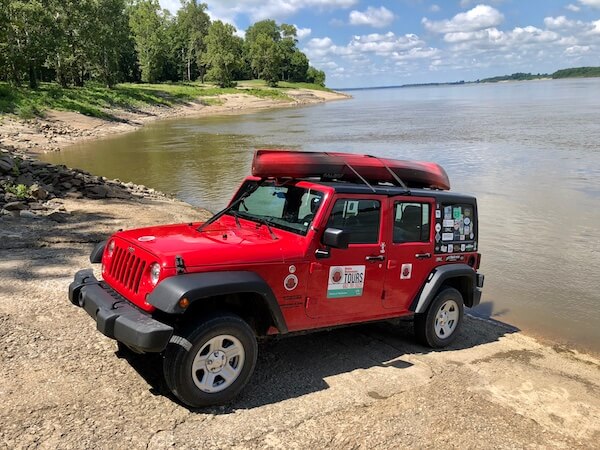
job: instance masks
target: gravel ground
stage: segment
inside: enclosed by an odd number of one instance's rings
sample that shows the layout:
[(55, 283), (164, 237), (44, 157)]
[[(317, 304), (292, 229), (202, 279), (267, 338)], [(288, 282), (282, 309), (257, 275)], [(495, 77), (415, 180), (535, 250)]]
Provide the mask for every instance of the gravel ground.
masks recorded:
[(276, 448), (600, 448), (600, 360), (563, 347), (544, 345), (508, 326), (496, 322), (467, 317), (461, 338), (447, 351), (431, 351), (413, 342), (411, 322), (360, 326), (261, 343), (257, 369), (247, 388), (232, 406), (193, 411), (177, 403), (165, 390), (158, 356), (135, 356), (118, 353), (116, 343), (98, 333), (90, 317), (67, 301), (67, 287), (75, 271), (89, 266), (88, 256), (93, 244), (115, 229), (159, 223), (186, 221), (204, 218), (206, 214), (175, 201), (143, 200), (79, 200), (64, 200), (70, 218), (62, 224), (45, 220), (0, 218), (0, 399), (0, 448)]

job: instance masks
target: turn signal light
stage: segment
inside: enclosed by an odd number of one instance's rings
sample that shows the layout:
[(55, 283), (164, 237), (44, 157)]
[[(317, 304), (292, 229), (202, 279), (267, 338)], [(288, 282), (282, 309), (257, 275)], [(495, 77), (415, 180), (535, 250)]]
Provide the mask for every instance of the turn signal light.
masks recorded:
[(190, 302), (187, 298), (183, 297), (185, 298), (180, 299), (179, 304), (179, 305), (182, 309), (186, 309), (189, 306)]

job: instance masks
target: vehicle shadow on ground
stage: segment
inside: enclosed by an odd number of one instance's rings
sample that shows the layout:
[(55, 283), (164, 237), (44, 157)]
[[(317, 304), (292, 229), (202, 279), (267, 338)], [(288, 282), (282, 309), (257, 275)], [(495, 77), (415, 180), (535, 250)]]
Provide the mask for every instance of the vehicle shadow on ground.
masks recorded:
[[(360, 369), (367, 369), (378, 366), (405, 369), (414, 365), (405, 357), (441, 351), (422, 346), (414, 339), (412, 321), (397, 321), (368, 324), (267, 341), (260, 344), (258, 361), (254, 375), (245, 389), (232, 405), (218, 408), (190, 409), (191, 412), (225, 414), (241, 409), (250, 409), (328, 389), (326, 378)], [(517, 328), (489, 319), (466, 316), (461, 336), (447, 350), (467, 349), (499, 340), (504, 335), (519, 332)], [(117, 355), (125, 358), (150, 386), (153, 394), (166, 396), (179, 403), (169, 392), (164, 382), (161, 355), (136, 355), (126, 351), (118, 351)]]

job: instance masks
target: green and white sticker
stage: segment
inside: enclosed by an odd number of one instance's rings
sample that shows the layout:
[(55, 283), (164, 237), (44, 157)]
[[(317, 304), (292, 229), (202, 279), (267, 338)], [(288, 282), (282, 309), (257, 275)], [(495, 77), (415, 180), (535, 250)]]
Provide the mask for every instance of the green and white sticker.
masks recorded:
[(337, 298), (361, 296), (363, 292), (365, 276), (365, 268), (364, 264), (359, 266), (334, 266), (330, 268), (329, 274), (327, 294), (327, 298)]

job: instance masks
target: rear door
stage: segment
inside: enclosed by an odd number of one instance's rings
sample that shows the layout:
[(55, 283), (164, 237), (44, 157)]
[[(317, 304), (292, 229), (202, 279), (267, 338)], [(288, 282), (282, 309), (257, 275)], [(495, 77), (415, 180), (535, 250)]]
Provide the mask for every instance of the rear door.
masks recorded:
[(334, 200), (326, 222), (320, 227), (321, 233), (328, 227), (344, 230), (350, 232), (350, 243), (347, 249), (331, 248), (328, 258), (321, 258), (311, 255), (310, 275), (307, 304), (307, 314), (314, 318), (329, 318), (320, 323), (343, 323), (371, 315), (376, 311), (381, 310), (381, 299), (385, 274), (385, 257), (383, 241), (383, 227), (382, 214), (387, 205), (386, 197), (347, 195)]
[(434, 216), (436, 204), (434, 199), (425, 197), (421, 198), (415, 197), (399, 196), (389, 199), (391, 212), (387, 226), (389, 243), (386, 249), (386, 275), (383, 299), (383, 306), (388, 309), (396, 309), (403, 313), (407, 310), (434, 266), (434, 244), (436, 233)]

